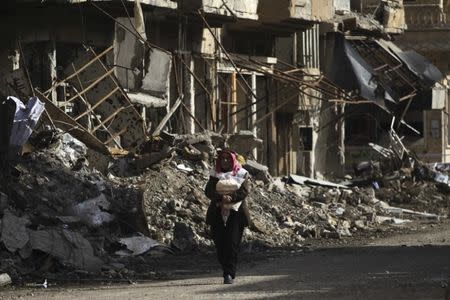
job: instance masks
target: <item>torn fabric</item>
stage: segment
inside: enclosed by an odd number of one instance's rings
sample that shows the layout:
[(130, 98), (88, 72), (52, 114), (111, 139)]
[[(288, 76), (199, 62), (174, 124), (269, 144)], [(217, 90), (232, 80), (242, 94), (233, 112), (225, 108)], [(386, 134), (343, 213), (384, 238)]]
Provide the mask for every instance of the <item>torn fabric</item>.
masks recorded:
[(20, 99), (11, 96), (7, 98), (7, 101), (15, 102), (16, 108), (13, 126), (11, 132), (10, 141), (10, 145), (14, 147), (19, 147), (23, 146), (31, 135), (33, 130), (40, 118), (40, 117), (44, 110), (44, 103), (40, 101), (37, 97), (30, 98), (26, 106)]

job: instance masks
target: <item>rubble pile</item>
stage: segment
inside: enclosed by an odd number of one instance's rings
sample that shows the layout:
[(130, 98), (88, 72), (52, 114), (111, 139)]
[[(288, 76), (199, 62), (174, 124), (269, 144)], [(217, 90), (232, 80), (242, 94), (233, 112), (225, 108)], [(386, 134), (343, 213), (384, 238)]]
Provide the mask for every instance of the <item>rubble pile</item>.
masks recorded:
[(7, 174), (2, 174), (0, 193), (1, 224), (0, 228), (1, 254), (0, 270), (10, 275), (15, 281), (22, 276), (57, 272), (63, 269), (80, 270), (97, 273), (108, 269), (108, 263), (112, 263), (110, 255), (122, 257), (135, 255), (135, 246), (130, 244), (130, 240), (138, 240), (141, 247), (148, 246), (147, 250), (160, 244), (143, 235), (147, 232), (145, 222), (142, 214), (141, 205), (142, 195), (138, 190), (111, 182), (99, 172), (88, 168), (88, 162), (83, 154), (84, 145), (66, 133), (48, 148), (34, 151), (18, 159), (16, 166)]
[[(71, 270), (78, 274), (83, 272), (121, 276), (117, 269), (124, 269), (136, 256), (145, 259), (163, 251), (198, 251), (212, 246), (209, 230), (204, 221), (209, 201), (203, 193), (215, 155), (215, 148), (225, 139), (215, 135), (176, 136), (163, 133), (161, 137), (148, 143), (146, 152), (139, 155), (128, 155), (110, 159), (101, 173), (95, 166), (102, 165), (84, 144), (67, 133), (44, 131), (30, 141), (33, 147), (25, 151), (8, 174), (3, 174), (0, 195), (1, 224), (0, 231), (1, 273), (7, 273), (16, 281), (23, 276)], [(243, 166), (250, 171), (252, 189), (247, 201), (251, 212), (252, 223), (244, 235), (244, 247), (249, 251), (263, 247), (298, 247), (304, 244), (306, 239), (340, 239), (360, 233), (368, 233), (379, 230), (380, 226), (403, 225), (415, 219), (438, 219), (447, 216), (449, 195), (442, 182), (431, 180), (439, 173), (428, 170), (427, 176), (418, 177), (416, 171), (405, 172), (395, 177), (386, 176), (376, 185), (348, 187), (357, 182), (373, 182), (364, 177), (339, 184), (293, 175), (283, 178), (270, 178), (266, 167), (248, 160)]]

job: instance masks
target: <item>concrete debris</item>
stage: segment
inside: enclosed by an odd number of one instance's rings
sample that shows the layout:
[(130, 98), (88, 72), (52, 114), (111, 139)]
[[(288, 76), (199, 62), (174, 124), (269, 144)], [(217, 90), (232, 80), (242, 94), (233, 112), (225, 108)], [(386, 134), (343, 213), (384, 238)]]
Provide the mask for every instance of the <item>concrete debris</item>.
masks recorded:
[(407, 28), (405, 17), (405, 9), (403, 5), (403, 0), (383, 0), (377, 9), (374, 13), (375, 19), (379, 21), (383, 26), (386, 33), (393, 34), (399, 34), (404, 32)]
[(29, 240), (29, 236), (26, 227), (30, 223), (28, 219), (16, 217), (9, 211), (5, 211), (2, 221), (1, 234), (1, 240), (8, 251), (15, 252), (23, 248), (27, 244)]
[(226, 141), (229, 147), (242, 155), (247, 156), (256, 148), (262, 145), (263, 141), (257, 138), (253, 132), (244, 130), (229, 136)]
[(150, 238), (143, 236), (133, 236), (135, 237), (123, 238), (119, 239), (119, 243), (126, 246), (126, 249), (124, 250), (117, 251), (116, 254), (122, 256), (126, 256), (130, 255), (134, 256), (141, 255), (147, 252), (152, 248), (160, 245), (158, 242)]
[(33, 250), (38, 250), (51, 255), (64, 264), (85, 270), (94, 272), (99, 270), (102, 264), (102, 260), (95, 256), (91, 245), (81, 234), (67, 230), (62, 230), (50, 229), (48, 230), (30, 231), (30, 243)]
[(195, 248), (196, 244), (194, 236), (195, 234), (193, 230), (188, 224), (182, 223), (176, 223), (174, 227), (173, 240), (172, 242), (173, 246), (182, 251), (191, 250)]
[(347, 189), (348, 187), (344, 185), (341, 185), (326, 181), (320, 180), (315, 180), (315, 179), (302, 176), (294, 175), (290, 175), (289, 178), (290, 182), (297, 184), (307, 185), (318, 186), (331, 187), (338, 188)]
[(12, 282), (11, 278), (7, 273), (3, 273), (1, 274), (0, 275), (0, 287), (10, 285)]
[(71, 168), (75, 166), (77, 162), (85, 158), (87, 153), (87, 146), (80, 141), (67, 133), (63, 133), (58, 143), (56, 151), (56, 156), (64, 163), (66, 167)]
[[(89, 156), (90, 147), (72, 137), (69, 133), (52, 135), (51, 142), (40, 144), (24, 158), (19, 158), (15, 167), (17, 178), (0, 184), (2, 215), (0, 251), (13, 261), (7, 267), (0, 263), (0, 272), (7, 272), (19, 278), (33, 272), (41, 273), (57, 270), (114, 274), (133, 267), (129, 262), (137, 258), (144, 261), (153, 255), (162, 255), (161, 245), (174, 251), (193, 251), (213, 246), (209, 231), (204, 221), (209, 201), (203, 191), (216, 155), (216, 148), (226, 146), (225, 138), (209, 132), (193, 135), (179, 135), (164, 132), (141, 146), (141, 153), (115, 157), (105, 157), (109, 166), (102, 173), (91, 167), (96, 156)], [(412, 159), (408, 151), (399, 148), (390, 156), (380, 155), (379, 160), (357, 165), (354, 174), (349, 175), (345, 184), (293, 175), (288, 178), (270, 178), (266, 167), (252, 160), (247, 160), (245, 167), (250, 172), (251, 190), (248, 200), (252, 223), (244, 235), (243, 245), (249, 249), (272, 247), (298, 247), (310, 239), (320, 242), (333, 238), (342, 241), (356, 235), (371, 235), (373, 231), (384, 231), (393, 226), (407, 226), (411, 222), (422, 219), (439, 221), (447, 216), (450, 194), (440, 186), (449, 184), (443, 167), (440, 171)], [(64, 145), (66, 154), (61, 156), (61, 148), (54, 145)], [(75, 167), (80, 160), (85, 161), (81, 166)], [(118, 271), (115, 264), (125, 266)], [(47, 259), (41, 260), (43, 253)]]
[(268, 167), (261, 164), (253, 160), (247, 160), (244, 166), (243, 166), (256, 180), (260, 180), (264, 182), (264, 183), (268, 183), (271, 181), (271, 177), (268, 170)]
[(114, 215), (107, 212), (111, 207), (111, 205), (104, 194), (102, 194), (95, 198), (84, 201), (73, 206), (68, 209), (69, 213), (78, 218), (88, 226), (97, 227), (110, 222), (114, 221)]

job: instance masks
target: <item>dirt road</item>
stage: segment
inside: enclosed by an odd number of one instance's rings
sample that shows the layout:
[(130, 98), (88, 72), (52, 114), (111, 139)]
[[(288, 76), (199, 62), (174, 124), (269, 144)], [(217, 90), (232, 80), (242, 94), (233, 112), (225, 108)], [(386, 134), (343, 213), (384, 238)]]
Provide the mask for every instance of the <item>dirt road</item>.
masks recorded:
[(380, 240), (363, 247), (350, 247), (304, 251), (267, 253), (264, 259), (244, 257), (245, 262), (241, 264), (239, 277), (234, 285), (223, 285), (219, 270), (215, 268), (215, 258), (211, 255), (201, 258), (201, 264), (192, 263), (192, 257), (179, 258), (185, 261), (186, 268), (181, 262), (179, 270), (174, 270), (172, 278), (164, 281), (142, 282), (126, 285), (71, 287), (51, 287), (47, 289), (33, 289), (7, 290), (0, 293), (0, 299), (65, 299), (69, 300), (90, 299), (108, 300), (123, 299), (450, 299), (450, 289), (447, 285), (450, 278), (450, 226), (429, 232), (398, 236)]

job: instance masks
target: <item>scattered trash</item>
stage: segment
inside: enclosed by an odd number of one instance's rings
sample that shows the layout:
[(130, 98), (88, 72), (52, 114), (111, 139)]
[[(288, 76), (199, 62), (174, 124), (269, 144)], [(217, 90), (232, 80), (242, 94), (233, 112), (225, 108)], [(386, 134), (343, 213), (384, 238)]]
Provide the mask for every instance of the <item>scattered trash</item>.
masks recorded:
[(10, 146), (19, 148), (23, 146), (27, 141), (40, 118), (40, 117), (44, 110), (44, 105), (37, 97), (33, 97), (29, 99), (26, 106), (20, 99), (11, 96), (7, 97), (7, 101), (13, 101), (16, 106), (16, 110), (10, 138)]
[(183, 164), (179, 164), (178, 166), (177, 164), (177, 169), (182, 171), (188, 173), (193, 171), (193, 169), (188, 167)]
[(45, 279), (43, 283), (38, 283), (26, 284), (27, 287), (37, 287), (35, 288), (39, 287), (48, 288), (49, 285), (47, 279)]

